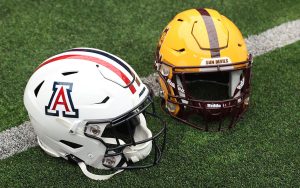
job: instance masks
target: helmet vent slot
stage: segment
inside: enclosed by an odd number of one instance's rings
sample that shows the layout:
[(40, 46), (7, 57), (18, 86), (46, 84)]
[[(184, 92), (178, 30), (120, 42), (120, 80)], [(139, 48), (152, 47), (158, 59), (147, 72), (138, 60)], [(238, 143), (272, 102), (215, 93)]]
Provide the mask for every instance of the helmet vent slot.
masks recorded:
[(176, 20), (182, 22), (183, 20), (182, 19), (178, 19)]
[(110, 98), (108, 95), (105, 99), (104, 98), (102, 102), (94, 103), (97, 104), (103, 104), (107, 102)]
[(78, 71), (69, 71), (71, 72), (66, 72), (62, 73), (62, 75), (67, 76), (69, 75), (78, 73)]
[(82, 147), (82, 145), (75, 143), (64, 140), (60, 140), (60, 142), (72, 148), (76, 149)]
[(34, 93), (37, 98), (37, 94), (38, 95), (40, 89), (42, 86), (44, 82), (43, 80), (34, 90)]
[(182, 48), (178, 50), (174, 49), (175, 51), (180, 52), (184, 52), (185, 50), (185, 48)]

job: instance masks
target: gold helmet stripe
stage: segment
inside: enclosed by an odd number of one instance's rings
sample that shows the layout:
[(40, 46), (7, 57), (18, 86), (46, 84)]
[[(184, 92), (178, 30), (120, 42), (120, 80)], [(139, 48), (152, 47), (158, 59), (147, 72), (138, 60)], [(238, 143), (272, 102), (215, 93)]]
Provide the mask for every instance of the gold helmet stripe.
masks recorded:
[(211, 56), (212, 58), (216, 57), (220, 57), (220, 50), (218, 38), (216, 29), (213, 21), (209, 13), (206, 9), (200, 8), (201, 9), (197, 9), (197, 10), (201, 15), (204, 21), (205, 25), (208, 35), (210, 47)]

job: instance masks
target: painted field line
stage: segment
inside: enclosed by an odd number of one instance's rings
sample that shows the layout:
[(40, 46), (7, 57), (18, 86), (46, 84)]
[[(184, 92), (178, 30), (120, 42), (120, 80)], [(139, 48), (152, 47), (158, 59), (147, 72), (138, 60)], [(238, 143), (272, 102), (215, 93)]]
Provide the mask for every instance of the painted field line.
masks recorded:
[[(300, 19), (288, 22), (267, 30), (257, 35), (249, 36), (246, 40), (247, 45), (248, 49), (254, 56), (258, 56), (271, 51), (278, 48), (288, 45), (300, 40)], [(17, 153), (19, 153), (37, 145), (36, 136), (30, 123), (27, 121), (22, 124), (16, 127), (11, 128), (0, 133), (0, 160), (7, 158)], [(153, 89), (156, 96), (158, 95), (159, 87), (155, 80), (157, 74), (153, 73), (147, 77), (142, 79), (143, 82), (148, 84)]]

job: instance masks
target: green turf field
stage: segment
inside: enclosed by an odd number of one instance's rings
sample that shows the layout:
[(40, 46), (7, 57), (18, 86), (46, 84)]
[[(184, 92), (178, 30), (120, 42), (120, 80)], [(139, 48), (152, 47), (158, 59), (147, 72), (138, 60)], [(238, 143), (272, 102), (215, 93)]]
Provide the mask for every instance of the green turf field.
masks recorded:
[[(163, 114), (164, 119), (168, 121), (168, 136), (166, 152), (160, 165), (146, 170), (127, 171), (105, 182), (99, 182), (90, 180), (82, 174), (79, 168), (62, 160), (49, 157), (37, 147), (4, 160), (0, 161), (0, 187), (35, 187), (54, 186), (81, 187), (104, 186), (151, 187), (157, 186), (176, 187), (191, 186), (220, 187), (300, 187), (300, 93), (300, 41), (254, 59), (251, 106), (245, 117), (233, 131), (222, 133), (208, 133), (200, 132), (176, 122)], [(263, 0), (240, 1), (230, 0), (218, 1), (212, 0), (206, 1), (106, 1), (20, 1), (2, 0), (0, 6), (0, 131), (20, 124), (28, 119), (23, 103), (23, 92), (27, 81), (37, 65), (50, 56), (73, 47), (94, 47), (116, 54), (128, 62), (140, 76), (146, 76), (153, 72), (152, 68), (156, 43), (163, 28), (176, 13), (186, 9), (197, 7), (206, 7), (215, 8), (235, 22), (245, 36), (256, 34), (282, 23), (300, 18), (300, 1), (290, 0), (281, 1)]]

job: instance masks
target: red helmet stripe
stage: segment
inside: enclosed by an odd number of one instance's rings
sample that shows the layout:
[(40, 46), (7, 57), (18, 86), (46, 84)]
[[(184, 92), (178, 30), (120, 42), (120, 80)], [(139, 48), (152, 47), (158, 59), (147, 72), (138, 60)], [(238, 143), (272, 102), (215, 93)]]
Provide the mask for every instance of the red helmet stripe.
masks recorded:
[(60, 60), (65, 59), (75, 59), (86, 60), (91, 61), (106, 67), (119, 76), (125, 83), (127, 85), (131, 84), (129, 87), (129, 88), (133, 95), (136, 91), (136, 90), (134, 86), (130, 81), (126, 75), (120, 70), (111, 64), (101, 59), (92, 56), (78, 55), (72, 54), (70, 55), (64, 55), (52, 58), (46, 61), (39, 65), (35, 71), (47, 64)]

